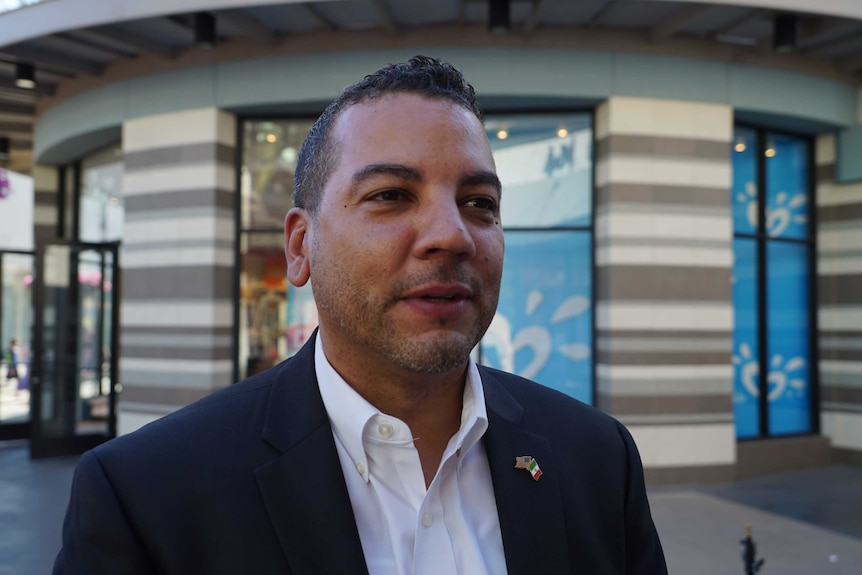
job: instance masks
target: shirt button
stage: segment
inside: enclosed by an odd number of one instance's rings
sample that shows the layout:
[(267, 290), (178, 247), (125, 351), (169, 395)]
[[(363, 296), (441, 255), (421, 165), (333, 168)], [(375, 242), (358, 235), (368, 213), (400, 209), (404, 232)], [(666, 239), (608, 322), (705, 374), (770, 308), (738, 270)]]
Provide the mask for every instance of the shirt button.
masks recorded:
[(355, 466), (357, 471), (360, 475), (364, 475), (365, 471), (365, 468), (362, 462), (356, 461)]
[(422, 515), (422, 525), (427, 528), (431, 526), (433, 522), (433, 516), (431, 513), (427, 512)]
[(383, 423), (378, 426), (378, 431), (381, 437), (388, 439), (392, 436), (394, 431), (392, 425), (388, 423)]

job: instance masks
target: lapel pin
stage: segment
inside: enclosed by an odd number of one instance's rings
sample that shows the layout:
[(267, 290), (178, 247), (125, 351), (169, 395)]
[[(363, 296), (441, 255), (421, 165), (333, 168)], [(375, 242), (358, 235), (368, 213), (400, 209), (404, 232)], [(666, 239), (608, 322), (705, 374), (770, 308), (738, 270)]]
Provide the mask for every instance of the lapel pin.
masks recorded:
[(515, 469), (527, 469), (535, 481), (538, 481), (542, 473), (536, 460), (531, 456), (520, 456), (516, 458)]

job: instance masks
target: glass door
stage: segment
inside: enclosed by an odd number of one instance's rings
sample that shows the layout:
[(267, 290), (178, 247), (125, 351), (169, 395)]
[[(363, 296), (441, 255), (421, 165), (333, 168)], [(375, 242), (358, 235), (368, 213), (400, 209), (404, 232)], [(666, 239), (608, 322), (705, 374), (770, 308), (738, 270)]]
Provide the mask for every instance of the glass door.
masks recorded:
[(116, 394), (119, 388), (117, 376), (118, 292), (118, 242), (99, 244), (57, 242), (41, 245), (37, 253), (37, 271), (35, 290), (35, 317), (33, 371), (30, 384), (32, 412), (31, 457), (41, 457), (80, 453), (116, 436)]
[(30, 394), (29, 390), (33, 317), (32, 297), (35, 257), (34, 253), (19, 251), (0, 251), (0, 440), (28, 438), (30, 429)]

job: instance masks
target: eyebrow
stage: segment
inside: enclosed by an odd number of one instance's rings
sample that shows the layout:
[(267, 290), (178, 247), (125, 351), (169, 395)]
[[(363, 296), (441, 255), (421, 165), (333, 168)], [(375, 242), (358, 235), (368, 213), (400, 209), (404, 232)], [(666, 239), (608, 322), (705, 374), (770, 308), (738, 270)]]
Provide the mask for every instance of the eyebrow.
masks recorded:
[(472, 173), (463, 178), (460, 183), (461, 186), (476, 186), (489, 185), (495, 188), (500, 196), (502, 193), (502, 186), (501, 182), (496, 174), (492, 172), (483, 170)]
[(417, 169), (402, 165), (396, 164), (372, 164), (365, 167), (353, 174), (352, 179), (353, 185), (355, 186), (373, 177), (383, 175), (393, 176), (407, 181), (420, 182), (423, 178), (421, 172)]
[[(392, 176), (411, 182), (420, 182), (424, 179), (421, 171), (411, 167), (399, 164), (370, 164), (352, 175), (352, 182), (354, 187), (368, 179), (381, 175)], [(468, 174), (460, 180), (459, 186), (474, 186), (489, 185), (495, 188), (500, 194), (502, 190), (502, 185), (497, 175), (491, 171), (480, 170)]]

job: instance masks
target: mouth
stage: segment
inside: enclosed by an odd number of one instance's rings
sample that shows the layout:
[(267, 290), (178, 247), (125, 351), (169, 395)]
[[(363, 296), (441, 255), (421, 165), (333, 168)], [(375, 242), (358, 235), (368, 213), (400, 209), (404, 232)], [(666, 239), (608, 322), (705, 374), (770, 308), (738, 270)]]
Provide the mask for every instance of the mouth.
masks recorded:
[(412, 300), (417, 300), (435, 303), (451, 303), (471, 299), (472, 295), (472, 291), (469, 287), (459, 284), (453, 284), (451, 285), (438, 285), (424, 286), (416, 288), (405, 294), (403, 299)]

